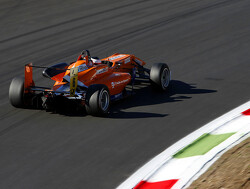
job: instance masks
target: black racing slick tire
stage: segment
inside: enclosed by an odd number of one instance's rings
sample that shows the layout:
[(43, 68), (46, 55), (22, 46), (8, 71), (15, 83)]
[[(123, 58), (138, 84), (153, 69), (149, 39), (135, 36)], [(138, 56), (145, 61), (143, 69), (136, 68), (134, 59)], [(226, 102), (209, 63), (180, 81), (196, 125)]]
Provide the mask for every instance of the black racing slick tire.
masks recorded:
[(23, 108), (24, 106), (24, 79), (20, 77), (15, 77), (11, 82), (9, 89), (9, 98), (10, 102), (14, 107), (19, 108)]
[(107, 114), (109, 110), (110, 102), (110, 95), (107, 86), (100, 84), (96, 84), (89, 86), (86, 93), (85, 104), (86, 112), (91, 115), (98, 116), (103, 116)]
[(150, 78), (151, 84), (154, 89), (157, 89), (162, 91), (166, 91), (169, 85), (171, 79), (171, 75), (170, 70), (167, 64), (163, 63), (154, 63), (150, 71)]

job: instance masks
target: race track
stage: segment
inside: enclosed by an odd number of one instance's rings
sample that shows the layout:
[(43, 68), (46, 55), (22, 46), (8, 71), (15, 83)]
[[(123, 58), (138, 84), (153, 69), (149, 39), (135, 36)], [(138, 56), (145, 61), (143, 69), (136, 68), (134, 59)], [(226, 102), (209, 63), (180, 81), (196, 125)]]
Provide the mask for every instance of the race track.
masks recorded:
[[(108, 189), (116, 187), (146, 162), (169, 146), (202, 125), (249, 100), (250, 88), (250, 1), (246, 0), (126, 0), (117, 1), (113, 0), (95, 0), (88, 2), (77, 0), (66, 1), (52, 0), (37, 1), (27, 0), (1, 0), (0, 5), (0, 72), (1, 78), (0, 89), (0, 188), (17, 189), (40, 189), (69, 188)], [(8, 90), (12, 77), (23, 75), (24, 64), (32, 62), (36, 65), (48, 66), (60, 62), (73, 62), (83, 49), (89, 49), (92, 55), (102, 58), (117, 52), (133, 54), (147, 62), (149, 67), (156, 62), (167, 62), (172, 71), (172, 82), (168, 93), (155, 93), (146, 85), (141, 85), (135, 96), (129, 99), (113, 104), (110, 116), (106, 118), (98, 118), (90, 116), (75, 114), (71, 115), (55, 114), (39, 110), (17, 109), (11, 106), (8, 100)], [(42, 70), (34, 70), (35, 82), (39, 85), (49, 85), (54, 84), (40, 74)]]

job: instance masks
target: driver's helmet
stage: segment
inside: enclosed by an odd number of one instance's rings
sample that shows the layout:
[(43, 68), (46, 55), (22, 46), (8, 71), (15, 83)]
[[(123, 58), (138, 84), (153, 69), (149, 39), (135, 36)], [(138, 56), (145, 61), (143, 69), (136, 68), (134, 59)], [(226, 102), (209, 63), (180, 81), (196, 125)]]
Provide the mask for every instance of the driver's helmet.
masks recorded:
[(93, 63), (94, 64), (101, 64), (102, 63), (100, 59), (95, 57), (92, 57), (91, 60)]

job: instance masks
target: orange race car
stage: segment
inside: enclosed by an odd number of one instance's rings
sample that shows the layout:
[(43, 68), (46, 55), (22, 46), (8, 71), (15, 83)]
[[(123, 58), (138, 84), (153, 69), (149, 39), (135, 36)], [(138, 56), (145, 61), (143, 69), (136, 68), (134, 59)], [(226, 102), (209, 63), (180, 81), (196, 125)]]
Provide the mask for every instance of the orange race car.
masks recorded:
[[(25, 78), (15, 77), (10, 84), (9, 93), (9, 98), (11, 103), (14, 107), (21, 108), (29, 107), (42, 108), (48, 110), (54, 110), (59, 107), (65, 107), (73, 103), (77, 107), (85, 107), (87, 113), (92, 115), (101, 116), (108, 113), (111, 101), (115, 101), (126, 97), (133, 94), (133, 87), (135, 83), (135, 80), (139, 78), (150, 82), (155, 89), (166, 91), (169, 85), (171, 73), (169, 67), (164, 63), (156, 63), (149, 69), (144, 67), (146, 63), (133, 55), (127, 54), (119, 54), (117, 53), (101, 60), (96, 57), (91, 57), (88, 50), (83, 50), (77, 60), (77, 61), (70, 64), (64, 63), (60, 63), (49, 67), (35, 66), (32, 63), (25, 65)], [(32, 71), (33, 67), (44, 68), (42, 75), (55, 81), (54, 87), (50, 88), (36, 86), (33, 80)], [(125, 90), (129, 84), (132, 91)]]

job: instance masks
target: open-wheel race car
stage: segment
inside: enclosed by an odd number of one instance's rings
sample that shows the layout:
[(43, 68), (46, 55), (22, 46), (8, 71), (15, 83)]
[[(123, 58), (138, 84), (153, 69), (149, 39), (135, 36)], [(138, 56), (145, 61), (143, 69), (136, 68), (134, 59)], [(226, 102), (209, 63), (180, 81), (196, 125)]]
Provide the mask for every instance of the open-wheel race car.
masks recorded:
[[(87, 113), (96, 116), (103, 116), (109, 112), (110, 102), (121, 99), (133, 94), (133, 86), (138, 78), (150, 82), (154, 89), (165, 91), (169, 86), (171, 74), (170, 70), (167, 64), (163, 63), (154, 63), (150, 70), (144, 67), (146, 63), (133, 55), (127, 54), (119, 54), (117, 53), (103, 59), (99, 59), (98, 57), (91, 57), (88, 50), (83, 50), (82, 52), (76, 61), (70, 64), (64, 63), (60, 63), (49, 67), (35, 66), (31, 63), (25, 65), (25, 77), (15, 77), (10, 84), (9, 93), (10, 102), (14, 107), (21, 108), (40, 108), (53, 111), (56, 108), (72, 104), (76, 105), (76, 107), (81, 107), (85, 108)], [(37, 86), (33, 80), (32, 70), (37, 67), (44, 68), (42, 75), (55, 81), (55, 82), (52, 88)], [(128, 85), (132, 90), (132, 91), (125, 90)]]

